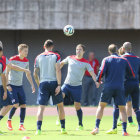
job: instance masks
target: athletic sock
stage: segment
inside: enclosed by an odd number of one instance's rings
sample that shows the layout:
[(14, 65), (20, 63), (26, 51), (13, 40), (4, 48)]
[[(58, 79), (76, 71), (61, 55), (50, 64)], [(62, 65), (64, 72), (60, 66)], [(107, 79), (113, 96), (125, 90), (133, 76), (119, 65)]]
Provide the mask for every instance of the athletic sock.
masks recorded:
[(3, 120), (1, 119), (5, 116), (0, 115), (0, 120)]
[(124, 132), (126, 132), (127, 124), (126, 122), (122, 122), (123, 133)]
[(80, 110), (77, 110), (77, 114), (79, 122), (79, 125), (83, 126), (82, 121), (83, 114), (82, 109), (78, 109)]
[(128, 117), (128, 122), (131, 123), (133, 122), (132, 116)]
[(100, 122), (101, 120), (100, 119), (96, 119), (96, 127), (94, 128), (99, 128)]
[(138, 131), (140, 131), (140, 110), (135, 110), (136, 117), (138, 125)]
[(37, 130), (41, 130), (42, 122), (43, 121), (37, 121)]
[(115, 105), (114, 107), (113, 116), (113, 129), (117, 128), (117, 123), (119, 116), (119, 110), (118, 106)]
[(26, 108), (20, 108), (20, 125), (23, 125), (24, 123), (26, 111)]
[(13, 116), (14, 115), (17, 108), (13, 107), (10, 111), (9, 115), (9, 119), (7, 120), (11, 120)]
[(65, 129), (65, 118), (64, 120), (60, 120), (61, 125), (62, 126), (60, 127)]

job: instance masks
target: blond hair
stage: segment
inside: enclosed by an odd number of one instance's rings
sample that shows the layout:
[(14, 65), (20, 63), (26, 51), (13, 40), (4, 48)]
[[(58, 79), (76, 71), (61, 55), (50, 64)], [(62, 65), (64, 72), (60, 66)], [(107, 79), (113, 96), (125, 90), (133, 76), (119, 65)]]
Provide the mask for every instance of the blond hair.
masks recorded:
[(28, 45), (24, 44), (20, 44), (18, 47), (18, 51), (21, 51), (25, 48), (29, 48)]

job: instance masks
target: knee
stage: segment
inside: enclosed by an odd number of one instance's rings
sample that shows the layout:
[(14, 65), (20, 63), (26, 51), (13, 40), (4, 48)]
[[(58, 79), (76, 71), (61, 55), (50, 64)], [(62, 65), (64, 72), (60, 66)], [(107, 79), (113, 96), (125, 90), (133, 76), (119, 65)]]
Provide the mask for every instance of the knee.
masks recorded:
[(20, 108), (26, 108), (26, 104), (22, 104), (24, 105), (20, 105)]
[(120, 113), (121, 112), (126, 112), (126, 110), (125, 106), (119, 106)]
[(13, 107), (18, 108), (19, 106), (19, 104), (14, 104)]

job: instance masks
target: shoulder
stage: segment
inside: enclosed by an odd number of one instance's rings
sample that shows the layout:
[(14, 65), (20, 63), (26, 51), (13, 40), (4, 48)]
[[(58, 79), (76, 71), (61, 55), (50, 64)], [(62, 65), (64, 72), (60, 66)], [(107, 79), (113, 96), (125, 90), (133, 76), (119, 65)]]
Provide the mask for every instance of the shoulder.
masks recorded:
[(21, 60), (18, 55), (14, 55), (16, 56), (12, 56), (9, 60), (10, 61), (19, 61), (24, 62), (28, 62), (30, 61), (26, 58), (25, 58)]

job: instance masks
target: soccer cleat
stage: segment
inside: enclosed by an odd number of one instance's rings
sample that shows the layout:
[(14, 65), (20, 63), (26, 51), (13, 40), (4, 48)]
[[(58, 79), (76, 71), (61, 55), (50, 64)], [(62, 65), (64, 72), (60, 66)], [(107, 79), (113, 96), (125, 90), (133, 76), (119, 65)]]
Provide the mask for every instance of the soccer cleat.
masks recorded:
[(1, 135), (5, 134), (1, 131), (0, 130), (0, 135)]
[(118, 126), (122, 126), (122, 121), (119, 121), (117, 125)]
[(110, 129), (110, 130), (105, 133), (107, 134), (117, 134), (117, 128), (115, 129)]
[(82, 130), (84, 130), (84, 127), (80, 125), (76, 128), (77, 131)]
[(26, 130), (23, 125), (20, 125), (19, 127), (19, 131), (25, 131)]
[(124, 133), (121, 135), (125, 136), (129, 136), (130, 135), (126, 132), (122, 132)]
[(138, 136), (140, 136), (140, 131), (139, 131), (135, 134)]
[(11, 120), (8, 120), (7, 123), (7, 127), (9, 131), (12, 131), (13, 130), (12, 125), (12, 124)]
[(61, 134), (67, 134), (66, 130), (64, 129), (66, 128), (61, 128)]
[(129, 122), (129, 127), (135, 127), (137, 125), (133, 122), (131, 122), (130, 124)]
[(35, 134), (36, 135), (41, 135), (41, 130), (37, 130)]
[(98, 134), (99, 132), (99, 128), (96, 128), (92, 130), (91, 134), (94, 135)]
[(58, 118), (56, 121), (56, 126), (60, 126), (60, 120)]

